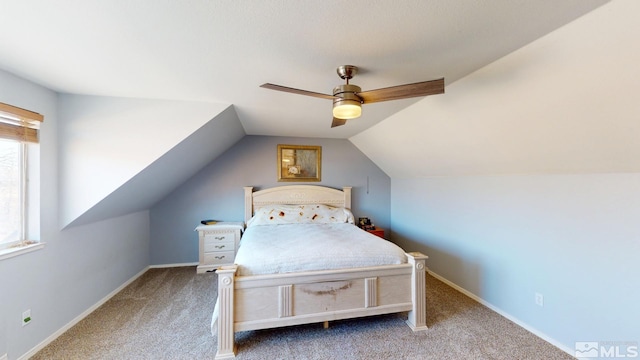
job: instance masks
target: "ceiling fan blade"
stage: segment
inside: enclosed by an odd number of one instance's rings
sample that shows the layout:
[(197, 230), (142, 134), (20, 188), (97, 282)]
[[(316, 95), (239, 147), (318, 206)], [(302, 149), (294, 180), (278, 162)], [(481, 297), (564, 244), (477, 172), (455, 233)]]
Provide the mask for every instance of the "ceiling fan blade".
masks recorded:
[(362, 98), (364, 104), (384, 101), (401, 99), (431, 95), (444, 93), (444, 78), (440, 79), (415, 83), (396, 86), (361, 92), (356, 95)]
[(335, 98), (333, 95), (324, 94), (320, 93), (297, 89), (278, 85), (267, 83), (264, 84), (259, 87), (274, 90), (297, 94), (310, 96), (327, 99), (332, 100)]
[(346, 119), (342, 119), (336, 118), (334, 117), (332, 122), (331, 127), (332, 128), (339, 126), (345, 125), (346, 123)]

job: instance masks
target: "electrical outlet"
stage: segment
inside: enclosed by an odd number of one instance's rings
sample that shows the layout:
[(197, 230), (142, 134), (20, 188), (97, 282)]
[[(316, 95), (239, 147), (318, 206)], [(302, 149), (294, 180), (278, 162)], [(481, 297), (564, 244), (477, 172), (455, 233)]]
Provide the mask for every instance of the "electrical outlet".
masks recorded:
[(31, 313), (30, 308), (22, 313), (22, 325), (24, 326), (28, 324), (32, 321)]
[(544, 297), (543, 295), (539, 293), (535, 293), (535, 302), (537, 306), (543, 307), (544, 305)]

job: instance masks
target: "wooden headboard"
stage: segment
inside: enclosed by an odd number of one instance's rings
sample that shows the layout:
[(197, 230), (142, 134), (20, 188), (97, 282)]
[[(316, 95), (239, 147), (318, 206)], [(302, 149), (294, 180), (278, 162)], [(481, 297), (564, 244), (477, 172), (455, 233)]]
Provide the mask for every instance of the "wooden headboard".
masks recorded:
[(340, 190), (322, 186), (312, 185), (290, 185), (270, 188), (254, 192), (252, 187), (244, 187), (245, 195), (245, 223), (251, 218), (256, 210), (266, 205), (279, 204), (290, 204), (294, 205), (305, 204), (323, 204), (351, 209), (351, 191), (352, 187), (344, 187)]

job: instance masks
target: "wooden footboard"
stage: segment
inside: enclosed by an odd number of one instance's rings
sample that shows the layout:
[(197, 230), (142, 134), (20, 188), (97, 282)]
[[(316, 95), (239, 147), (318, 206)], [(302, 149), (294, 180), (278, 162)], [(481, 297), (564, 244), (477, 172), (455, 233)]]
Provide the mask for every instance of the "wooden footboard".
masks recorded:
[(416, 252), (407, 254), (408, 260), (407, 264), (286, 274), (247, 276), (236, 276), (237, 266), (226, 266), (218, 269), (218, 316), (217, 329), (218, 341), (216, 359), (235, 358), (234, 332), (261, 329), (328, 321), (366, 316), (408, 311), (407, 323), (413, 331), (426, 330), (425, 260), (427, 256)]

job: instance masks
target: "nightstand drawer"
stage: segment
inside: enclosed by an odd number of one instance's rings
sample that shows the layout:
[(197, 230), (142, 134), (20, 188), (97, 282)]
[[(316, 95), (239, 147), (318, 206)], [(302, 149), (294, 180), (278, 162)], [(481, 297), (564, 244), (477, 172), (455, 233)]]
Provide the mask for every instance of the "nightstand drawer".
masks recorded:
[(233, 263), (235, 254), (233, 250), (231, 251), (224, 251), (216, 252), (204, 253), (204, 261), (205, 265), (209, 265), (226, 264)]
[(204, 240), (205, 244), (210, 243), (216, 243), (232, 241), (233, 242), (235, 238), (234, 232), (233, 231), (225, 232), (215, 231), (217, 232), (204, 232)]
[(235, 242), (233, 238), (229, 240), (225, 241), (221, 241), (209, 239), (205, 238), (204, 243), (204, 252), (206, 253), (210, 252), (227, 251), (235, 251)]

